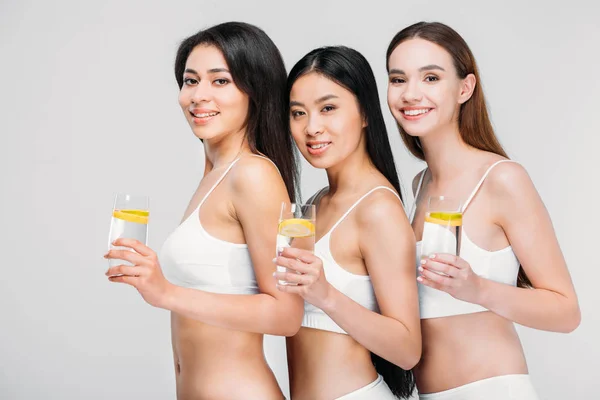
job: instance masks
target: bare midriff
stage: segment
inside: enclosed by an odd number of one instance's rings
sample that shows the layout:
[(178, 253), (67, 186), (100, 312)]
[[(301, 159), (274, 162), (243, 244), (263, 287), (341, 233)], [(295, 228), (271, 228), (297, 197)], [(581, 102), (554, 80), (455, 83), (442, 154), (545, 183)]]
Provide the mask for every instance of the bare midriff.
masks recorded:
[(303, 327), (296, 335), (287, 339), (287, 351), (290, 381), (290, 390), (293, 400), (315, 400), (336, 398), (365, 386), (377, 379), (377, 373), (372, 363), (370, 352), (348, 335)]
[(171, 313), (171, 331), (176, 377), (177, 400), (212, 399), (251, 399), (280, 400), (285, 399), (273, 374), (265, 359), (263, 349), (263, 334), (236, 331), (209, 325)]
[(421, 319), (421, 325), (423, 350), (421, 359), (414, 371), (419, 393), (434, 393), (454, 388), (487, 378), (513, 374), (527, 374), (528, 370), (522, 347), (513, 323), (494, 313), (488, 311), (447, 317)]

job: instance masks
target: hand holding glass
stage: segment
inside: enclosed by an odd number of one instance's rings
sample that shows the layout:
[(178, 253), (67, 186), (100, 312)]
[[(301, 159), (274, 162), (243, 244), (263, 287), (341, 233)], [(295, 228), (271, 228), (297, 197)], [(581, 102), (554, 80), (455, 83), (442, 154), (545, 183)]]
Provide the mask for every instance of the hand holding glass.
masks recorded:
[(445, 253), (459, 256), (460, 254), (462, 219), (462, 203), (456, 199), (445, 196), (437, 196), (428, 198), (428, 205), (425, 218), (422, 240), (421, 255), (422, 259), (438, 253)]
[[(315, 244), (315, 224), (316, 210), (314, 205), (310, 204), (305, 204), (285, 203), (282, 204), (278, 228), (277, 243), (277, 250), (276, 255), (279, 257), (284, 248), (289, 247), (302, 249), (313, 253)], [(277, 272), (288, 272), (288, 268), (277, 266)], [(289, 283), (280, 280), (278, 284), (285, 285)]]
[[(113, 241), (119, 238), (127, 238), (136, 239), (147, 246), (148, 230), (149, 208), (149, 200), (147, 196), (136, 196), (125, 194), (117, 194), (115, 197), (109, 234), (108, 243), (108, 249), (120, 249), (134, 251), (126, 247), (113, 246)], [(133, 265), (126, 261), (117, 259), (108, 259), (109, 267), (120, 265)]]

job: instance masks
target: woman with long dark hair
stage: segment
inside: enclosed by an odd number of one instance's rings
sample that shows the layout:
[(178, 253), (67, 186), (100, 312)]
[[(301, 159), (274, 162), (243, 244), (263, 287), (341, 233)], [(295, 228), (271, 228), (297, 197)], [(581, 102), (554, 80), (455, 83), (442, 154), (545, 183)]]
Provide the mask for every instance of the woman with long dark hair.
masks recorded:
[(326, 47), (311, 51), (294, 66), (288, 77), (289, 113), (291, 133), (301, 153), (312, 166), (326, 170), (329, 186), (316, 193), (309, 202), (317, 205), (315, 253), (287, 247), (275, 261), (278, 265), (288, 268), (288, 272), (276, 272), (275, 277), (283, 283), (277, 287), (283, 292), (299, 294), (305, 301), (305, 313), (300, 331), (294, 336), (287, 339), (291, 395), (294, 400), (335, 399), (393, 399), (397, 396), (409, 397), (415, 385), (410, 370), (417, 362), (421, 353), (416, 276), (414, 268), (415, 246), (414, 236), (403, 208), (399, 182), (382, 114), (374, 75), (366, 59), (357, 51), (344, 47)]
[(263, 354), (263, 334), (294, 335), (299, 328), (302, 316), (302, 302), (299, 297), (278, 291), (272, 278), (275, 268), (271, 261), (276, 247), (277, 227), (281, 202), (294, 200), (296, 172), (295, 154), (291, 139), (287, 133), (286, 99), (286, 72), (279, 51), (263, 31), (253, 25), (232, 22), (211, 27), (184, 40), (177, 51), (175, 74), (180, 90), (179, 103), (194, 135), (203, 142), (205, 157), (204, 175), (184, 214), (183, 221), (166, 240), (159, 258), (151, 248), (130, 239), (119, 239), (113, 244), (132, 248), (136, 251), (110, 250), (106, 257), (126, 260), (135, 265), (113, 267), (107, 272), (111, 281), (125, 283), (135, 287), (149, 304), (171, 311), (172, 341), (178, 399), (282, 399), (283, 395)]
[(509, 159), (496, 137), (490, 122), (475, 59), (463, 38), (445, 24), (421, 22), (403, 29), (393, 38), (387, 50), (388, 88), (388, 105), (398, 124), (402, 139), (413, 155), (427, 163), (427, 168), (416, 176), (413, 183), (415, 202), (412, 224), (416, 238), (422, 238), (428, 196), (449, 196), (462, 201), (462, 233), (459, 255), (433, 254), (420, 258), (420, 241), (417, 250), (419, 294), (423, 339), (423, 358), (414, 370), (421, 399), (459, 400), (502, 399), (528, 400), (537, 398), (529, 377), (524, 354), (513, 322), (537, 329), (568, 333), (578, 327), (580, 316), (577, 298), (548, 213), (525, 169)]

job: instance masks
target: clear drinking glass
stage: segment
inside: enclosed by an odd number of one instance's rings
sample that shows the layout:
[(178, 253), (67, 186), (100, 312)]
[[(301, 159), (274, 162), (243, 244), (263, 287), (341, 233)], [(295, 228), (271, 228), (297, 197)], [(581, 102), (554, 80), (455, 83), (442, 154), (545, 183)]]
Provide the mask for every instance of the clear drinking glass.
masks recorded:
[(421, 258), (425, 258), (437, 253), (446, 253), (460, 256), (460, 251), (462, 220), (462, 203), (457, 199), (445, 196), (434, 196), (428, 198), (428, 205), (425, 218), (422, 240), (421, 254)]
[[(282, 204), (278, 227), (277, 244), (277, 256), (281, 255), (281, 250), (287, 247), (300, 248), (314, 253), (315, 239), (315, 225), (316, 209), (314, 205), (310, 204), (305, 204), (285, 203)], [(279, 272), (287, 272), (287, 268), (279, 266), (276, 267)], [(280, 280), (279, 284), (284, 285), (289, 283)]]
[[(108, 249), (128, 249), (130, 248), (111, 245), (118, 238), (127, 238), (136, 239), (147, 246), (148, 232), (149, 206), (149, 198), (146, 196), (137, 196), (126, 194), (116, 194), (115, 196), (111, 222), (108, 241)], [(131, 265), (131, 263), (123, 260), (113, 259), (109, 259), (109, 267), (120, 265)]]

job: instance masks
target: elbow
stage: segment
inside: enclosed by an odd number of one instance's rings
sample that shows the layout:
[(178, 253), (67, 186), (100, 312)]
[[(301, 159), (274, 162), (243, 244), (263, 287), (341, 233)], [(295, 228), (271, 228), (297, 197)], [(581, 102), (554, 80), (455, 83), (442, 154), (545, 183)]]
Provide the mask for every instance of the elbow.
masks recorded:
[(568, 314), (564, 320), (563, 326), (561, 328), (560, 332), (565, 333), (570, 333), (574, 331), (574, 330), (578, 328), (581, 322), (581, 312), (579, 307), (577, 303), (575, 303), (571, 310)]
[(296, 318), (288, 317), (285, 321), (281, 321), (277, 327), (278, 332), (277, 335), (288, 337), (293, 336), (297, 334), (301, 327), (302, 318)]
[(278, 324), (277, 321), (272, 328), (270, 333), (269, 331), (268, 334), (280, 336), (290, 337), (296, 335), (300, 328), (300, 323), (296, 324), (297, 323), (291, 323), (294, 321), (287, 321), (285, 322), (281, 321)]
[(417, 348), (411, 356), (406, 365), (403, 369), (408, 370), (410, 370), (414, 368), (419, 362), (422, 354), (421, 347), (419, 344), (418, 350)]
[(282, 336), (289, 337), (295, 336), (298, 332), (300, 329), (301, 325), (299, 324), (288, 328), (285, 332), (284, 331)]
[(420, 354), (417, 356), (412, 357), (408, 358), (405, 358), (402, 363), (398, 364), (398, 366), (404, 370), (408, 371), (413, 369), (418, 363), (420, 359)]
[(289, 337), (293, 336), (297, 334), (301, 326), (302, 318), (302, 313), (298, 316), (286, 314), (276, 318), (274, 314), (270, 322), (268, 331), (264, 333), (272, 335)]
[(258, 315), (259, 319), (263, 321), (260, 333), (277, 336), (281, 336), (290, 337), (295, 335), (300, 329), (304, 313), (304, 306), (303, 302), (299, 301), (294, 304), (287, 303), (282, 301), (266, 303)]
[(401, 368), (406, 371), (411, 370), (417, 365), (421, 358), (422, 352), (422, 345), (420, 340), (417, 341), (419, 342), (412, 344), (408, 350), (404, 352), (396, 364)]

